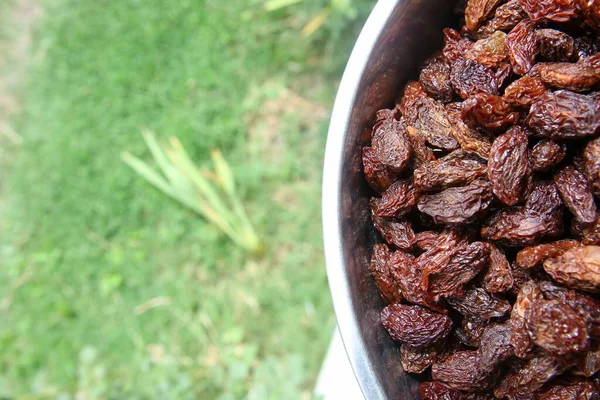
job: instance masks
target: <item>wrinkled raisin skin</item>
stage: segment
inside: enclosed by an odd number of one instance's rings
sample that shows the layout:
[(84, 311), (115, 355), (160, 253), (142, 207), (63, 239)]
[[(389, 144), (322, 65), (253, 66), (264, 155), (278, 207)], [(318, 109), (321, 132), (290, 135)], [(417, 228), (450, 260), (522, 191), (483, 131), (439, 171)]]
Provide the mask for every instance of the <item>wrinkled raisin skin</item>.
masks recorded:
[(544, 139), (535, 144), (528, 155), (530, 159), (533, 171), (539, 172), (543, 171), (547, 171), (559, 164), (566, 156), (566, 146), (553, 141)]
[(532, 20), (537, 21), (547, 20), (557, 22), (567, 22), (576, 17), (578, 14), (577, 0), (520, 0), (520, 4)]
[(506, 37), (506, 45), (513, 72), (519, 75), (524, 75), (532, 68), (536, 56), (538, 52), (537, 39), (535, 32), (535, 23), (530, 20), (526, 19), (517, 24)]
[(600, 293), (600, 246), (584, 246), (576, 247), (555, 258), (547, 260), (543, 264), (545, 270), (554, 280), (571, 288), (592, 292)]
[(383, 309), (381, 315), (381, 319), (384, 326), (388, 331), (394, 340), (413, 346), (426, 346), (432, 344), (448, 335), (452, 327), (452, 322), (450, 318), (444, 315), (433, 312), (423, 307), (414, 305), (392, 304)]
[(597, 211), (591, 189), (586, 177), (571, 166), (567, 166), (555, 174), (554, 181), (557, 187), (565, 205), (578, 221), (584, 224), (590, 224), (594, 223), (597, 217)]

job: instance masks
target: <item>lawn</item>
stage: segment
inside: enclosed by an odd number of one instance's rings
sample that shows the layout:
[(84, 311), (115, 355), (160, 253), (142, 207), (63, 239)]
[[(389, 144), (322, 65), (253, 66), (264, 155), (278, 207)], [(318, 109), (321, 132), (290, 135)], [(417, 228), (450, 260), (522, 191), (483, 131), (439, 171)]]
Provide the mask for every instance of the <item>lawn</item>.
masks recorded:
[[(358, 29), (373, 1), (333, 1), (345, 4), (344, 13), (331, 13), (324, 27), (306, 39), (300, 29), (328, 2), (306, 1), (275, 11), (265, 11), (264, 1), (165, 0), (40, 0), (44, 15), (36, 21), (26, 78), (18, 95), (22, 107), (9, 123), (22, 140), (18, 144), (1, 137), (0, 229), (0, 397), (8, 399), (309, 399), (335, 322), (325, 275), (320, 226), (320, 179), (328, 116), (341, 72)], [(222, 233), (139, 178), (119, 158), (124, 150), (150, 161), (140, 133), (145, 128), (164, 138), (175, 134), (199, 164), (208, 165), (210, 149), (219, 148), (230, 163), (251, 218), (268, 247), (264, 257), (251, 257), (235, 246)], [(0, 15), (11, 15), (6, 3), (0, 7)], [(4, 25), (4, 40), (12, 40), (10, 30)]]

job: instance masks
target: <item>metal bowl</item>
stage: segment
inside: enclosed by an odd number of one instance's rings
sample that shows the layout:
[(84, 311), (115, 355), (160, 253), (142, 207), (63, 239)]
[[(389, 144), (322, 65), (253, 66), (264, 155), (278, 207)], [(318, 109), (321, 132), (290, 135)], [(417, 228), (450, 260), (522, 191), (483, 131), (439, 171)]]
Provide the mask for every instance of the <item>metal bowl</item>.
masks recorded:
[(379, 0), (359, 36), (344, 73), (337, 95), (328, 134), (324, 168), (323, 195), (323, 221), (328, 279), (341, 335), (352, 367), (366, 399), (418, 399), (417, 380), (402, 370), (399, 360), (399, 349), (380, 324), (379, 314), (384, 305), (368, 269), (371, 247), (379, 239), (370, 224), (368, 200), (372, 193), (365, 182), (361, 166), (361, 148), (365, 143), (377, 109), (393, 107), (399, 91), (406, 82), (417, 77), (417, 68), (423, 59), (442, 47), (442, 28), (456, 26), (457, 18), (453, 11), (456, 2), (448, 0)]

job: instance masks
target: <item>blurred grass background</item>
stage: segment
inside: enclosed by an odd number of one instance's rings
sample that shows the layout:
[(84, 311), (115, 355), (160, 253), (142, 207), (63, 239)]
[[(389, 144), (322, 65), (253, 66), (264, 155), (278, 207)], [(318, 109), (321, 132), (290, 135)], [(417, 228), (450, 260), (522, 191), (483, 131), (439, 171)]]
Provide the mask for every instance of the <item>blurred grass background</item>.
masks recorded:
[[(19, 106), (4, 121), (5, 134), (0, 138), (0, 397), (4, 399), (309, 399), (335, 322), (325, 275), (320, 226), (320, 181), (328, 118), (341, 73), (358, 31), (374, 2), (369, 0), (251, 0), (243, 1), (191, 0), (7, 0), (0, 2), (0, 76), (21, 76), (14, 94)], [(268, 248), (264, 258), (251, 258), (231, 243), (222, 233), (136, 176), (118, 157), (123, 150), (148, 160), (140, 130), (149, 129), (161, 137), (176, 135), (199, 164), (208, 163), (210, 149), (220, 148), (233, 169), (249, 214)], [(18, 9), (37, 13), (31, 43), (19, 43), (23, 38), (15, 21)], [(15, 45), (25, 46), (20, 57), (13, 57)]]

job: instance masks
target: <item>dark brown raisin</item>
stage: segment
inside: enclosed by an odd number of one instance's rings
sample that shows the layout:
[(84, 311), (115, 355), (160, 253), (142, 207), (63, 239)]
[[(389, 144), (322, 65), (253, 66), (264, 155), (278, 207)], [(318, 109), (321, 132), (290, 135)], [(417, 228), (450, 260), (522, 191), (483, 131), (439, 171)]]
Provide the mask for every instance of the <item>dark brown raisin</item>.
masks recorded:
[(525, 204), (526, 210), (550, 216), (551, 214), (556, 213), (562, 210), (563, 203), (557, 188), (555, 184), (551, 181), (536, 181), (532, 184), (533, 188)]
[(418, 208), (421, 212), (431, 216), (434, 220), (436, 224), (458, 225), (468, 223), (484, 216), (493, 198), (490, 184), (485, 181), (478, 180), (473, 182), (469, 186), (448, 188), (441, 192), (434, 194), (425, 194), (420, 197), (418, 204)]
[(442, 236), (441, 232), (433, 231), (424, 231), (422, 232), (416, 233), (415, 238), (415, 247), (422, 251), (426, 251), (430, 249), (438, 243)]
[(478, 93), (463, 102), (462, 108), (463, 118), (471, 120), (473, 123), (478, 124), (488, 130), (494, 132), (504, 132), (508, 127), (517, 123), (519, 119), (519, 113), (515, 111), (512, 105), (501, 96), (490, 95), (485, 93)]
[(585, 174), (589, 182), (592, 186), (596, 195), (600, 194), (600, 138), (597, 138), (590, 141), (586, 146), (583, 153), (584, 169)]
[(485, 290), (490, 293), (498, 293), (505, 292), (511, 289), (514, 281), (511, 268), (508, 261), (504, 253), (494, 245), (490, 245), (490, 255), (488, 267), (484, 274), (482, 283)]
[(374, 225), (386, 243), (392, 245), (401, 250), (407, 251), (411, 250), (416, 240), (412, 225), (409, 221), (399, 221), (391, 218), (379, 217), (376, 215), (372, 215), (372, 220)]
[(400, 122), (393, 119), (387, 119), (379, 122), (374, 126), (372, 134), (372, 148), (374, 149), (377, 159), (393, 171), (397, 173), (402, 171), (408, 164), (411, 153), (411, 148), (410, 141), (405, 131), (405, 127)]
[(527, 281), (520, 289), (518, 293), (517, 298), (511, 312), (510, 320), (511, 330), (510, 342), (516, 356), (523, 359), (528, 359), (533, 357), (534, 343), (531, 336), (531, 330), (527, 323), (532, 307), (534, 303), (543, 299), (542, 293), (537, 284), (532, 281)]
[(527, 17), (527, 15), (522, 8), (518, 0), (510, 0), (497, 8), (493, 18), (480, 28), (477, 33), (480, 37), (489, 36), (498, 30), (509, 31), (517, 25), (522, 20)]
[(406, 84), (400, 101), (397, 107), (405, 121), (412, 121), (416, 120), (418, 108), (423, 102), (431, 100), (419, 82), (411, 81)]
[(461, 98), (466, 99), (476, 93), (483, 92), (497, 95), (499, 84), (496, 77), (491, 69), (474, 60), (466, 59), (460, 59), (452, 64), (451, 75), (451, 79), (452, 85), (455, 91)]
[(461, 392), (457, 390), (448, 387), (438, 382), (422, 382), (419, 386), (419, 392), (421, 400), (465, 400)]
[(431, 375), (434, 380), (439, 381), (455, 389), (468, 391), (481, 390), (487, 389), (491, 385), (490, 372), (487, 367), (483, 365), (480, 354), (473, 349), (468, 351), (459, 351), (432, 365)]
[(587, 23), (591, 26), (597, 30), (600, 30), (600, 3), (596, 0), (579, 0), (579, 6), (584, 16)]
[(460, 330), (457, 327), (456, 334), (464, 345), (474, 347), (479, 347), (480, 345), (481, 338), (487, 328), (490, 326), (491, 322), (489, 319), (483, 319), (475, 317), (466, 316), (462, 318)]
[(530, 107), (537, 99), (548, 91), (541, 79), (532, 77), (525, 76), (513, 82), (505, 89), (504, 96), (507, 102), (522, 107)]
[(534, 269), (542, 266), (543, 261), (549, 258), (553, 258), (561, 255), (572, 248), (581, 244), (577, 241), (572, 239), (564, 239), (558, 241), (527, 247), (518, 252), (516, 258), (516, 263), (518, 267), (528, 269)]
[(473, 279), (483, 268), (488, 263), (490, 248), (486, 243), (479, 242), (475, 242), (470, 244), (461, 246), (457, 250), (451, 249), (451, 255), (446, 257), (439, 257), (445, 261), (447, 258), (447, 262), (434, 262), (437, 260), (427, 257), (420, 256), (416, 261), (423, 265), (421, 286), (434, 300), (438, 300), (442, 297), (461, 297), (465, 292), (465, 285)]
[(566, 154), (566, 146), (555, 142), (551, 140), (544, 139), (535, 144), (529, 153), (529, 157), (533, 171), (539, 172), (542, 171), (547, 171), (561, 162), (564, 158)]
[(508, 59), (507, 49), (505, 43), (506, 34), (501, 31), (497, 31), (488, 37), (479, 40), (475, 43), (470, 51), (466, 54), (466, 58), (474, 60), (487, 67), (496, 67)]
[(564, 203), (569, 210), (575, 217), (579, 221), (584, 224), (590, 224), (594, 223), (597, 217), (597, 211), (591, 189), (586, 177), (571, 166), (567, 166), (555, 174), (554, 181), (562, 198)]
[(494, 391), (496, 398), (504, 398), (508, 396), (513, 396), (522, 393), (531, 393), (540, 388), (551, 379), (564, 371), (564, 367), (554, 358), (548, 355), (540, 355), (509, 371), (504, 377), (500, 385)]
[(466, 7), (465, 12), (465, 25), (468, 30), (475, 32), (483, 22), (491, 16), (494, 11), (502, 2), (502, 0), (469, 0)]
[(450, 80), (450, 67), (443, 55), (437, 55), (428, 61), (421, 71), (419, 80), (424, 90), (435, 99), (445, 102), (451, 101), (453, 97), (453, 91)]
[(475, 154), (485, 160), (488, 159), (491, 146), (490, 140), (482, 135), (474, 129), (467, 126), (462, 119), (461, 113), (461, 107), (455, 107), (452, 103), (445, 106), (448, 112), (448, 116), (454, 129), (453, 132), (461, 147), (464, 151)]
[(414, 209), (418, 200), (418, 194), (413, 185), (412, 179), (405, 179), (394, 183), (384, 192), (381, 198), (373, 198), (371, 203), (373, 212), (376, 215), (382, 217), (395, 217), (400, 218), (407, 214)]
[(526, 122), (529, 127), (539, 136), (554, 139), (565, 139), (586, 137), (595, 135), (600, 125), (600, 115), (597, 101), (587, 96), (564, 90), (559, 90), (555, 92), (549, 92), (539, 97), (532, 106)]
[(537, 301), (532, 304), (531, 311), (527, 319), (527, 323), (531, 328), (531, 335), (534, 343), (541, 347), (548, 352), (555, 355), (567, 355), (573, 353), (584, 353), (589, 349), (590, 343), (588, 331), (586, 322), (577, 312), (567, 305), (555, 300), (548, 300), (544, 301)]
[(392, 255), (391, 249), (386, 244), (377, 244), (373, 247), (373, 251), (370, 264), (370, 271), (379, 289), (382, 298), (388, 303), (401, 302), (403, 299), (399, 286), (395, 281), (391, 272), (390, 265), (390, 259)]
[(414, 170), (414, 183), (416, 188), (421, 192), (428, 192), (445, 189), (449, 187), (469, 184), (478, 178), (487, 176), (487, 171), (486, 166), (479, 157), (470, 154), (461, 150), (457, 150), (438, 160), (423, 164)]
[(558, 22), (567, 22), (577, 17), (578, 11), (577, 0), (520, 0), (521, 5), (533, 21), (542, 21), (544, 20)]
[(415, 105), (415, 109), (411, 111), (413, 115), (414, 119), (408, 119), (408, 124), (419, 131), (423, 138), (432, 146), (448, 150), (458, 149), (459, 145), (453, 134), (453, 128), (444, 108), (444, 106), (430, 98), (426, 98)]
[(538, 70), (540, 78), (544, 83), (558, 89), (564, 89), (579, 92), (585, 92), (596, 86), (600, 81), (600, 70), (586, 64), (585, 60), (575, 63), (544, 63), (538, 64)]
[(495, 318), (501, 317), (507, 314), (511, 309), (509, 302), (494, 295), (488, 293), (482, 288), (472, 288), (466, 292), (462, 298), (448, 299), (448, 303), (458, 312), (466, 316), (476, 317), (484, 319)]
[(578, 59), (583, 59), (591, 56), (598, 53), (599, 48), (596, 42), (591, 38), (587, 36), (580, 36), (575, 38), (575, 43), (577, 54)]
[(452, 322), (450, 318), (442, 314), (433, 312), (426, 308), (420, 306), (399, 304), (392, 304), (385, 307), (381, 314), (382, 323), (394, 340), (407, 344), (415, 346), (426, 346), (432, 344), (448, 335), (452, 327)]
[(546, 298), (558, 301), (569, 306), (579, 314), (587, 323), (590, 336), (594, 338), (600, 338), (600, 301), (591, 296), (579, 292), (571, 289), (566, 288), (549, 281), (542, 281), (539, 285)]
[(513, 72), (519, 75), (525, 75), (532, 67), (539, 50), (537, 44), (537, 40), (535, 32), (535, 23), (530, 20), (526, 19), (518, 23), (508, 34), (505, 41)]
[(527, 149), (528, 139), (523, 130), (518, 127), (514, 127), (508, 132), (500, 136), (493, 142), (488, 163), (488, 176), (491, 183), (493, 191), (496, 197), (505, 204), (510, 205), (514, 205), (523, 201), (528, 192), (531, 180), (531, 167), (529, 162)]
[(514, 354), (510, 342), (511, 327), (510, 327), (509, 323), (503, 323), (501, 324), (493, 324), (487, 328), (481, 337), (478, 351), (481, 357), (481, 362), (489, 367), (493, 367), (505, 361)]
[(461, 37), (460, 33), (455, 30), (447, 28), (443, 30), (444, 36), (444, 43), (443, 54), (448, 62), (452, 64), (460, 59), (464, 58), (465, 54), (471, 49), (474, 43), (467, 40)]
[(575, 375), (581, 376), (590, 377), (597, 373), (600, 369), (600, 342), (593, 342), (590, 350), (583, 356), (579, 359), (575, 367), (570, 371)]
[(407, 126), (407, 132), (411, 141), (412, 148), (413, 154), (413, 163), (416, 168), (428, 162), (435, 160), (435, 156), (432, 150), (426, 144), (426, 139), (422, 132), (411, 126)]
[(537, 393), (536, 392), (535, 400), (566, 400), (570, 399), (583, 400), (600, 400), (600, 394), (592, 381), (579, 380), (574, 382), (556, 383), (552, 383), (545, 387)]
[(378, 193), (382, 193), (393, 183), (398, 179), (394, 173), (389, 168), (379, 161), (374, 149), (370, 147), (363, 147), (362, 159), (365, 177), (370, 186)]
[(567, 62), (573, 60), (576, 55), (576, 50), (574, 38), (561, 31), (553, 29), (538, 29), (536, 33), (540, 56), (544, 61), (553, 62)]
[(395, 251), (390, 260), (390, 265), (393, 276), (401, 290), (403, 296), (408, 302), (421, 305), (441, 312), (445, 311), (444, 307), (430, 299), (428, 295), (421, 289), (421, 270), (418, 264), (416, 264), (415, 259), (411, 254), (400, 251)]
[(402, 366), (404, 371), (418, 374), (423, 372), (438, 360), (438, 350), (436, 346), (424, 347), (419, 347), (403, 344), (400, 350), (400, 357)]
[(546, 272), (556, 281), (562, 283), (568, 287), (581, 290), (593, 292), (600, 292), (600, 247), (589, 245), (576, 247), (555, 258), (546, 260), (543, 265)]

